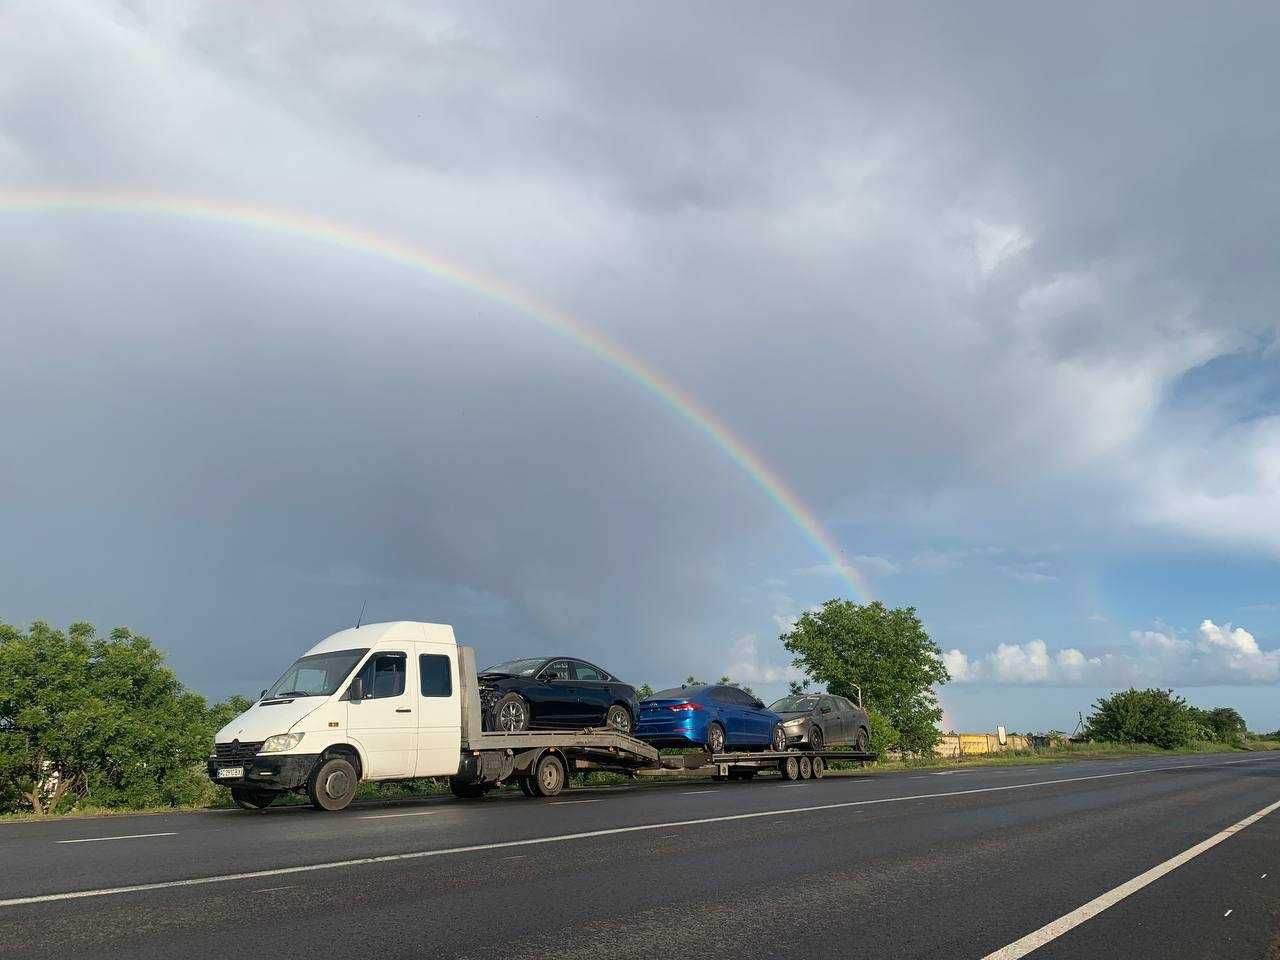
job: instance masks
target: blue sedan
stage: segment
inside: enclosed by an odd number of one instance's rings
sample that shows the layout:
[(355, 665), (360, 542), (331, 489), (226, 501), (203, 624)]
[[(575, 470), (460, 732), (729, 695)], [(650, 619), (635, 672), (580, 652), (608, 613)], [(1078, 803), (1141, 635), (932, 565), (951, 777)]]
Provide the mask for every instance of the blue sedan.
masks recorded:
[(642, 701), (635, 736), (657, 746), (702, 747), (713, 753), (722, 753), (728, 748), (786, 750), (787, 738), (780, 718), (753, 695), (743, 690), (728, 685), (696, 685), (663, 690)]

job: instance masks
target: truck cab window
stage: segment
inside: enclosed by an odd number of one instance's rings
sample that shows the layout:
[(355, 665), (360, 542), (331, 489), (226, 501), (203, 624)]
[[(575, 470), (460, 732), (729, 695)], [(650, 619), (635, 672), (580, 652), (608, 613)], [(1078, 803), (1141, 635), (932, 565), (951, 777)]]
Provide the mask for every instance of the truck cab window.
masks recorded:
[(452, 686), (450, 664), (449, 658), (445, 655), (423, 654), (419, 656), (421, 687), (421, 694), (425, 697), (448, 697), (452, 695)]
[(372, 656), (359, 673), (363, 681), (366, 699), (372, 699), (396, 697), (404, 694), (407, 659), (405, 653), (385, 653)]

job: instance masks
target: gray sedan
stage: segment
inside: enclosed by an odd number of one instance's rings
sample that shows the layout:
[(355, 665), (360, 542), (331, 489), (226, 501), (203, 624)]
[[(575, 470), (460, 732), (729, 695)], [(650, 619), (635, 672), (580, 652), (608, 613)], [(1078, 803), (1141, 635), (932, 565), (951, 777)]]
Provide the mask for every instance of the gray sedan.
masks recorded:
[(782, 719), (789, 746), (798, 746), (817, 751), (845, 745), (863, 753), (869, 750), (869, 721), (865, 710), (846, 698), (830, 694), (805, 694), (785, 697), (769, 706)]

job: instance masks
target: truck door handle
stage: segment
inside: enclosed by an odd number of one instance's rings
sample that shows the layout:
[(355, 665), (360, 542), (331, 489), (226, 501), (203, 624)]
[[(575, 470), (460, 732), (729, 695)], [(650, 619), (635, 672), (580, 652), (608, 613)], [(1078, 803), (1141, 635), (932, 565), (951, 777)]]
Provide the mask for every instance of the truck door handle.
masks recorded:
[(396, 713), (412, 713), (412, 708), (396, 708)]

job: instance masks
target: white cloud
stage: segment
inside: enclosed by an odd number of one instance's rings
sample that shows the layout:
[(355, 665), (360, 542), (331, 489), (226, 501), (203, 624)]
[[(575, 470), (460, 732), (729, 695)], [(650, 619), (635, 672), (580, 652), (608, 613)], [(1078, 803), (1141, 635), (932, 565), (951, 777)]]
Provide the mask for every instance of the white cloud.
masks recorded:
[(1034, 583), (1056, 582), (1058, 577), (1047, 572), (1052, 567), (1048, 561), (1035, 561), (1021, 564), (1002, 565), (998, 568), (1004, 575), (1019, 582)]
[(1155, 685), (1190, 686), (1217, 684), (1265, 684), (1280, 681), (1280, 649), (1265, 651), (1247, 629), (1204, 619), (1193, 638), (1183, 637), (1168, 629), (1130, 632), (1131, 647), (1091, 657), (1071, 646), (1052, 653), (1041, 639), (1019, 644), (1003, 644), (983, 656), (971, 657), (957, 648), (945, 653), (943, 659), (955, 682), (1018, 685), (1090, 686)]
[(788, 663), (782, 664), (763, 658), (760, 652), (757, 637), (754, 633), (747, 633), (736, 638), (731, 647), (723, 673), (736, 682), (746, 684), (779, 684), (801, 679), (805, 676), (802, 671)]
[(874, 555), (852, 555), (844, 558), (844, 565), (839, 565), (833, 562), (811, 565), (792, 571), (797, 575), (811, 575), (831, 577), (844, 577), (846, 568), (852, 568), (863, 574), (885, 576), (900, 573), (900, 566), (886, 557)]

